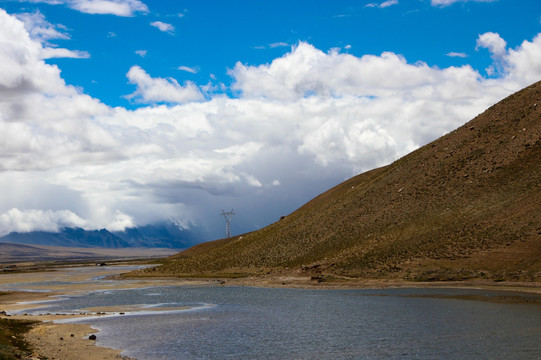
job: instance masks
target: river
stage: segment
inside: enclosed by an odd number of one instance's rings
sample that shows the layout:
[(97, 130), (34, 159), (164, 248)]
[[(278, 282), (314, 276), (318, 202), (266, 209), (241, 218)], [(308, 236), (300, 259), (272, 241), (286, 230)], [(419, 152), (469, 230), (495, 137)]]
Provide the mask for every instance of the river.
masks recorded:
[(541, 309), (538, 305), (497, 303), (443, 297), (468, 295), (501, 296), (510, 293), (469, 289), (310, 290), (215, 286), (169, 286), (133, 289), (103, 290), (63, 297), (56, 301), (44, 303), (45, 307), (31, 310), (35, 314), (44, 312), (59, 313), (88, 312), (109, 309), (108, 315), (88, 316), (69, 321), (90, 324), (99, 331), (98, 345), (126, 350), (123, 354), (142, 360), (173, 359), (541, 359)]

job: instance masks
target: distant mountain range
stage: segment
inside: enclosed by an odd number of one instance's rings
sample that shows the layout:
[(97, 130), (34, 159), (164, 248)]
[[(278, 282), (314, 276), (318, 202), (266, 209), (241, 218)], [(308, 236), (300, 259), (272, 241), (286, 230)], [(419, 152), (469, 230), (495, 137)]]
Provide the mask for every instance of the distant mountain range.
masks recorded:
[(86, 230), (79, 228), (64, 228), (57, 232), (50, 232), (38, 231), (22, 233), (20, 232), (13, 232), (0, 238), (0, 242), (9, 243), (31, 245), (38, 245), (91, 248), (95, 247), (110, 248), (161, 248), (184, 249), (188, 248), (202, 241), (203, 236), (200, 230), (182, 229), (171, 221), (161, 223), (134, 228), (129, 228), (121, 232), (111, 232), (106, 229), (96, 230)]
[(389, 165), (361, 174), (325, 192), (291, 214), (261, 230), (235, 237), (197, 245), (173, 257), (163, 266), (139, 272), (144, 276), (227, 276), (288, 274), (292, 276), (358, 278), (374, 278), (420, 280), (452, 280), (475, 279), (541, 281), (541, 81), (503, 100), (461, 127)]
[(119, 248), (115, 249), (107, 248), (92, 248), (68, 247), (37, 245), (26, 245), (0, 242), (0, 272), (4, 272), (14, 270), (11, 265), (17, 264), (22, 267), (45, 263), (87, 262), (92, 261), (101, 262), (117, 260), (136, 259), (162, 258), (178, 252), (177, 250), (164, 248)]

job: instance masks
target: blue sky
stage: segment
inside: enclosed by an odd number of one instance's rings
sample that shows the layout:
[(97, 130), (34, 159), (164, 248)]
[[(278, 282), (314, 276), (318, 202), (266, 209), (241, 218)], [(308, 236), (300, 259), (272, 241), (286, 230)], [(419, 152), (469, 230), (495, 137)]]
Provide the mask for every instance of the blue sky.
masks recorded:
[[(445, 67), (469, 64), (481, 72), (491, 63), (490, 54), (486, 51), (475, 50), (476, 35), (490, 31), (498, 33), (512, 48), (539, 32), (541, 5), (535, 0), (516, 1), (504, 0), (489, 2), (460, 2), (446, 6), (434, 6), (428, 1), (415, 1), (411, 0), (380, 8), (369, 1), (280, 1), (264, 2), (242, 1), (146, 1), (147, 11), (134, 11), (130, 16), (100, 15), (83, 13), (62, 5), (43, 2), (6, 1), (5, 8), (9, 13), (40, 12), (50, 23), (71, 38), (50, 40), (53, 45), (89, 52), (90, 57), (84, 60), (62, 59), (48, 59), (49, 63), (58, 65), (62, 71), (62, 77), (70, 84), (82, 87), (86, 93), (111, 106), (133, 107), (137, 105), (123, 97), (133, 91), (133, 86), (126, 82), (126, 73), (133, 64), (139, 65), (154, 77), (173, 77), (181, 83), (188, 80), (201, 85), (222, 83), (229, 85), (232, 79), (227, 73), (238, 61), (251, 65), (268, 63), (290, 51), (300, 41), (305, 41), (324, 51), (336, 48), (357, 56), (391, 51), (402, 55), (411, 63), (422, 61), (431, 66)], [(159, 21), (170, 25), (172, 30), (161, 31), (149, 24)], [(452, 52), (466, 54), (465, 58), (447, 56)], [(182, 66), (197, 73), (180, 70)]]
[(353, 175), (390, 162), (463, 124), (492, 104), (541, 78), (541, 2), (533, 0), (501, 0), (277, 1), (267, 2), (239, 1), (49, 0), (4, 0), (0, 2), (0, 94), (0, 125), (2, 132), (0, 179), (3, 200), (0, 204), (0, 235), (10, 231), (57, 230), (64, 225), (119, 230), (172, 217), (185, 226), (204, 226), (211, 239), (222, 236), (221, 208), (234, 209), (233, 234), (257, 229), (296, 209), (310, 198)]

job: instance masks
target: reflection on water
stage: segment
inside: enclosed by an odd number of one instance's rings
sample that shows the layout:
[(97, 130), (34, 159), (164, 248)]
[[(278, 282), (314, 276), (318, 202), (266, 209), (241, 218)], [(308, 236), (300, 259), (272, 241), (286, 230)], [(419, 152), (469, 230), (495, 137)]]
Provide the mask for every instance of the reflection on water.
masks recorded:
[(96, 292), (47, 305), (50, 312), (66, 312), (93, 307), (132, 307), (132, 312), (110, 313), (108, 317), (92, 317), (76, 321), (92, 324), (101, 330), (98, 338), (101, 345), (128, 350), (124, 354), (141, 359), (406, 359), (541, 359), (541, 309), (534, 305), (516, 305), (452, 299), (448, 298), (406, 297), (401, 295), (451, 295), (460, 294), (486, 295), (494, 292), (475, 290), (439, 289), (336, 290), (305, 290), (228, 287), (194, 287), (184, 286)]

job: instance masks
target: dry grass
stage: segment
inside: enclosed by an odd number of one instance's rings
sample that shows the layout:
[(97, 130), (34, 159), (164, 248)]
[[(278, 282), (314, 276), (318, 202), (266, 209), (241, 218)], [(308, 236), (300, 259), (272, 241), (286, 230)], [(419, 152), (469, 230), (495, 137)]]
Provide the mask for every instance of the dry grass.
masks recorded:
[(24, 339), (24, 334), (30, 330), (31, 326), (35, 324), (35, 322), (29, 321), (6, 319), (7, 318), (0, 318), (0, 359), (11, 360), (24, 358), (26, 359), (30, 358), (31, 349), (28, 343)]

